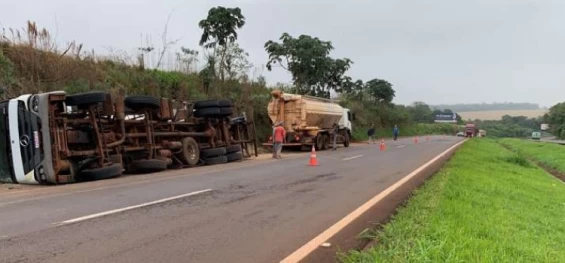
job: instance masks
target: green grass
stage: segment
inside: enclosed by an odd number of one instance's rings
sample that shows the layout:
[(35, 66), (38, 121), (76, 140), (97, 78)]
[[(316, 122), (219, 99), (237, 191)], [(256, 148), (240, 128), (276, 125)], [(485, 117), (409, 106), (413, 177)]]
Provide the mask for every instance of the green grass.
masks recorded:
[(525, 140), (515, 139), (501, 139), (499, 142), (520, 154), (527, 156), (532, 159), (559, 171), (565, 173), (565, 146), (557, 144), (549, 143), (537, 142)]
[(353, 251), (340, 257), (341, 262), (535, 262), (565, 262), (565, 185), (544, 171), (529, 163), (522, 157), (504, 148), (493, 140), (485, 139), (474, 139), (467, 142), (444, 167), (418, 190), (405, 207), (400, 208), (390, 223), (386, 224), (382, 230), (374, 234), (377, 244), (366, 252)]

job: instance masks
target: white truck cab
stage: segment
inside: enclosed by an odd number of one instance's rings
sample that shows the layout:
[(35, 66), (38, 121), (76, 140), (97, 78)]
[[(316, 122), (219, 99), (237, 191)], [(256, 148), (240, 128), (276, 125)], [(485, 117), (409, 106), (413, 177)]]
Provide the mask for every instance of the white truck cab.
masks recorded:
[(343, 114), (338, 124), (340, 127), (340, 129), (345, 129), (349, 130), (350, 134), (352, 131), (352, 122), (354, 119), (354, 114), (351, 113), (350, 109), (344, 108), (343, 109)]

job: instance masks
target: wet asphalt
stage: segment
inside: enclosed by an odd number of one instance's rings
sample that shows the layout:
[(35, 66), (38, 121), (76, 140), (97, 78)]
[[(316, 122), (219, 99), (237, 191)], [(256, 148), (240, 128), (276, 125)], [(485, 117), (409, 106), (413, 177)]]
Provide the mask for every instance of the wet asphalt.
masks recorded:
[[(254, 160), (231, 164), (170, 171), (158, 174), (135, 176), (73, 185), (33, 188), (11, 192), (0, 192), (0, 262), (277, 262), (301, 246), (377, 194), (461, 140), (460, 138), (436, 136), (427, 140), (423, 136), (416, 145), (410, 137), (395, 142), (387, 141), (387, 151), (379, 151), (379, 144), (369, 145), (364, 144), (317, 153), (319, 166), (307, 167), (309, 154), (283, 154), (283, 160)], [(61, 224), (65, 221), (107, 211), (129, 207), (207, 189), (211, 191), (75, 223)]]

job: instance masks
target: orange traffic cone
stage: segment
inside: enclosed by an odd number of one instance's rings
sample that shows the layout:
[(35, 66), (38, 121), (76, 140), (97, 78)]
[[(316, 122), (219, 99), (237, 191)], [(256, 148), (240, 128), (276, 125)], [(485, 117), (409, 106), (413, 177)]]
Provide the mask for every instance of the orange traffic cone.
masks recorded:
[(385, 151), (386, 149), (386, 147), (384, 139), (381, 140), (380, 149), (381, 151)]
[(314, 145), (312, 147), (312, 151), (310, 157), (309, 166), (317, 166), (318, 164), (317, 160), (316, 153)]
[(414, 143), (417, 144), (418, 144), (418, 136), (415, 136), (414, 139)]

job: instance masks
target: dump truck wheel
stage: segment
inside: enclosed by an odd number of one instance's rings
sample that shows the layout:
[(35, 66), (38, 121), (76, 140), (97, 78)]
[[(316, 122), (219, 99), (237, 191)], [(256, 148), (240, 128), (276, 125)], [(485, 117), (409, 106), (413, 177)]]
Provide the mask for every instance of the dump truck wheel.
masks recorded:
[(324, 134), (322, 137), (323, 138), (322, 142), (323, 142), (322, 146), (322, 150), (327, 150), (329, 146), (330, 140), (330, 136)]
[(323, 149), (323, 143), (324, 145), (323, 138), (323, 134), (322, 136), (321, 134), (316, 137), (316, 142), (315, 146), (316, 150), (320, 151), (321, 150)]
[(205, 161), (207, 165), (223, 164), (228, 162), (228, 160), (227, 156), (223, 155), (224, 156), (220, 156), (208, 158)]
[(236, 144), (232, 145), (226, 146), (226, 150), (227, 154), (238, 152), (242, 151), (242, 148), (240, 144)]
[(198, 101), (194, 103), (194, 109), (199, 109), (212, 108), (216, 108), (220, 106), (218, 100), (201, 100), (203, 101)]
[(343, 142), (344, 147), (349, 147), (350, 143), (350, 137), (348, 132), (347, 131), (344, 137), (344, 144)]
[(88, 93), (84, 93), (72, 95), (67, 96), (65, 102), (68, 106), (74, 106), (87, 105), (105, 102), (108, 94), (104, 92), (86, 92)]
[(204, 158), (208, 158), (220, 156), (225, 155), (227, 152), (225, 147), (219, 147), (217, 148), (213, 148), (205, 149), (201, 150), (201, 156)]
[(158, 109), (160, 108), (160, 99), (155, 97), (147, 96), (130, 96), (126, 98), (125, 98), (124, 102), (125, 106), (135, 111), (140, 110), (145, 108)]
[(200, 152), (198, 143), (192, 138), (191, 137), (187, 137), (182, 139), (182, 154), (181, 158), (184, 163), (190, 166), (194, 166), (197, 165), (200, 159)]
[(129, 170), (134, 173), (150, 173), (163, 171), (167, 169), (167, 162), (162, 160), (156, 159), (151, 159), (147, 160), (137, 160), (132, 162), (129, 166)]
[(194, 116), (198, 118), (206, 118), (215, 117), (219, 116), (221, 112), (220, 108), (214, 107), (216, 108), (203, 108), (199, 109), (194, 112)]
[(122, 174), (123, 169), (122, 165), (118, 164), (112, 164), (112, 165), (100, 168), (82, 170), (79, 174), (78, 178), (76, 179), (83, 180), (98, 180), (107, 179), (111, 178), (116, 177)]
[(228, 162), (232, 162), (241, 160), (243, 159), (243, 155), (242, 152), (233, 152), (235, 153), (231, 153), (227, 155), (226, 154), (227, 160)]
[(219, 100), (218, 102), (218, 106), (221, 107), (233, 107), (233, 104), (231, 100)]

